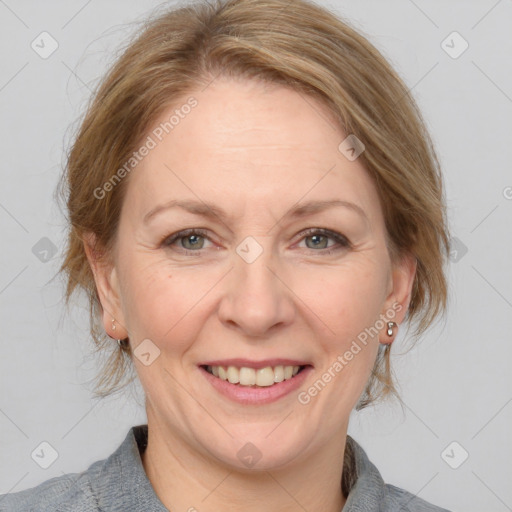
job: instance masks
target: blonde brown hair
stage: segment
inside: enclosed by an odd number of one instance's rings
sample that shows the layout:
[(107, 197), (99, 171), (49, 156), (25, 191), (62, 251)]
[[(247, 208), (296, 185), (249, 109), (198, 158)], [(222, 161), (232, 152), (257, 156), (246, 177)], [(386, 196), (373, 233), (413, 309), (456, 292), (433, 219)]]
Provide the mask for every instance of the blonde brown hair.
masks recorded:
[[(191, 3), (167, 11), (147, 21), (143, 31), (127, 48), (98, 86), (69, 153), (61, 190), (66, 199), (70, 225), (65, 258), (61, 268), (67, 278), (66, 302), (77, 289), (85, 290), (89, 299), (92, 337), (101, 353), (109, 353), (96, 385), (96, 394), (102, 396), (121, 388), (131, 364), (130, 348), (122, 350), (104, 333), (101, 321), (101, 309), (92, 272), (84, 253), (83, 235), (88, 232), (95, 233), (99, 249), (108, 258), (115, 239), (123, 199), (129, 176), (125, 177), (99, 200), (95, 192), (113, 177), (130, 157), (155, 120), (170, 106), (200, 87), (206, 86), (219, 75), (279, 84), (322, 101), (330, 110), (345, 133), (355, 135), (367, 147), (360, 157), (374, 181), (382, 204), (391, 256), (395, 259), (408, 252), (417, 258), (417, 270), (407, 317), (410, 326), (414, 323), (414, 336), (418, 336), (446, 309), (447, 285), (443, 267), (449, 244), (440, 167), (424, 121), (406, 86), (387, 61), (369, 41), (337, 16), (307, 0), (254, 0), (216, 0), (211, 3)], [(357, 407), (361, 409), (377, 398), (396, 393), (390, 366), (390, 345), (381, 346), (371, 377)]]

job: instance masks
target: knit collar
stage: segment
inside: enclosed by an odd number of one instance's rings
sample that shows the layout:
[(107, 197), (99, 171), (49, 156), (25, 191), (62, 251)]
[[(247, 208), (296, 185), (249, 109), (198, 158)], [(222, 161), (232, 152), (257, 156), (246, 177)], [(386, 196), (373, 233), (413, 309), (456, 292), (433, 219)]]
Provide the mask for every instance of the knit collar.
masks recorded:
[[(91, 481), (92, 490), (101, 510), (114, 510), (133, 509), (135, 504), (137, 510), (145, 510), (153, 512), (169, 512), (161, 502), (155, 492), (145, 472), (142, 462), (141, 455), (147, 446), (148, 434), (148, 425), (139, 425), (131, 428), (124, 440), (117, 450), (100, 465), (95, 465)], [(349, 492), (346, 503), (341, 512), (379, 512), (380, 504), (385, 492), (385, 484), (378, 470), (369, 460), (361, 446), (351, 437), (347, 435), (345, 468), (347, 464), (354, 469), (352, 481), (347, 482)], [(117, 493), (111, 490), (117, 488)]]

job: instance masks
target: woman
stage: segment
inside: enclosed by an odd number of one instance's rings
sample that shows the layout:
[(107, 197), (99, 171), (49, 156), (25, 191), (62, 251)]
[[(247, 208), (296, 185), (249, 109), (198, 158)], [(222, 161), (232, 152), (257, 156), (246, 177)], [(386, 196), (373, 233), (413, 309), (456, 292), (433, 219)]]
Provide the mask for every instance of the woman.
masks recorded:
[(132, 363), (146, 395), (147, 424), (131, 428), (121, 446), (106, 460), (97, 462), (82, 473), (53, 478), (34, 488), (2, 497), (0, 510), (146, 511), (291, 510), (324, 511), (443, 510), (383, 481), (359, 444), (347, 434), (349, 413), (395, 392), (389, 366), (390, 347), (405, 321), (420, 335), (446, 307), (446, 282), (443, 269), (448, 242), (441, 176), (434, 149), (416, 106), (401, 80), (369, 42), (325, 9), (301, 0), (228, 0), (173, 9), (153, 20), (108, 73), (92, 102), (69, 155), (65, 178), (70, 225), (67, 253), (62, 269), (68, 276), (67, 298), (78, 288), (87, 291), (91, 307), (91, 332), (100, 349), (113, 352), (99, 379), (99, 392), (105, 394), (120, 387)]

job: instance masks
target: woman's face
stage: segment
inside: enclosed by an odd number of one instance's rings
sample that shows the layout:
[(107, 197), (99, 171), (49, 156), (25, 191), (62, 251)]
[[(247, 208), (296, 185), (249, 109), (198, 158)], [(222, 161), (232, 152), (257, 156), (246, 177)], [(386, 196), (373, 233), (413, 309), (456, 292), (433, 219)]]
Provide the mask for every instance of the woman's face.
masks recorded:
[[(157, 143), (131, 173), (121, 216), (112, 269), (97, 276), (107, 332), (114, 337), (129, 335), (137, 371), (147, 397), (148, 422), (180, 439), (195, 452), (236, 468), (248, 467), (247, 456), (258, 459), (258, 467), (274, 468), (308, 456), (345, 437), (350, 413), (364, 389), (375, 360), (379, 343), (388, 341), (385, 320), (401, 321), (405, 314), (415, 269), (410, 259), (393, 268), (386, 246), (384, 220), (375, 186), (358, 158), (352, 161), (338, 148), (347, 135), (340, 131), (323, 105), (290, 89), (258, 83), (218, 79), (203, 91), (192, 93), (197, 102), (159, 141), (154, 132), (147, 133)], [(230, 379), (257, 379), (259, 387), (226, 382), (206, 371), (205, 366), (231, 366)], [(153, 131), (187, 101), (187, 97), (155, 122)], [(268, 384), (289, 376), (290, 370), (278, 366), (305, 366), (304, 370), (280, 383)], [(111, 331), (111, 317), (116, 318), (117, 330)]]

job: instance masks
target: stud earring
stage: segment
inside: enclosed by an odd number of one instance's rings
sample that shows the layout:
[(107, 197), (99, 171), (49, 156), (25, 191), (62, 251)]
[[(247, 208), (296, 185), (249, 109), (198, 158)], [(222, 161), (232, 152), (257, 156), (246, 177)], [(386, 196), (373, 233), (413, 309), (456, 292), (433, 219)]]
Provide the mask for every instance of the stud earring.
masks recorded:
[[(128, 349), (129, 345), (128, 338), (124, 338), (126, 339), (116, 339), (118, 345), (121, 350), (125, 350)], [(115, 320), (116, 319), (112, 318), (112, 331), (115, 331), (116, 329)]]
[(389, 337), (393, 336), (393, 328), (399, 326), (394, 322), (391, 321), (387, 323), (387, 334)]

